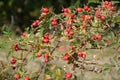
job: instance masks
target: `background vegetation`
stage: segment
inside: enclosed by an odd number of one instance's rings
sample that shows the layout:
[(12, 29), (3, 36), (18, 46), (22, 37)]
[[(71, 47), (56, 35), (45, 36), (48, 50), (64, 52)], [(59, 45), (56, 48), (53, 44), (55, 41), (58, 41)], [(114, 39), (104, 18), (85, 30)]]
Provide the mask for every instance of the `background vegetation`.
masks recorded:
[[(0, 32), (1, 32), (5, 29), (6, 25), (9, 25), (9, 27), (11, 30), (16, 32), (17, 33), (22, 33), (20, 32), (24, 31), (25, 27), (26, 27), (30, 26), (33, 21), (39, 16), (41, 8), (44, 7), (51, 7), (56, 13), (60, 13), (62, 8), (65, 7), (81, 7), (85, 5), (86, 4), (88, 4), (90, 6), (96, 6), (103, 0), (0, 0)], [(119, 7), (120, 3), (120, 0), (111, 0), (115, 5)]]

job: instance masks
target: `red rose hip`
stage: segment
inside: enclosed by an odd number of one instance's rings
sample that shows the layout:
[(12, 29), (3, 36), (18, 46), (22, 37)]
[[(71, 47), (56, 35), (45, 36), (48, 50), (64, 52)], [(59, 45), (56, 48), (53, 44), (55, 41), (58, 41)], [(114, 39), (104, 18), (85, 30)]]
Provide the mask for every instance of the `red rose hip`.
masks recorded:
[(64, 55), (63, 58), (63, 60), (69, 60), (70, 56), (68, 55)]
[(13, 58), (13, 59), (10, 60), (11, 65), (12, 64), (15, 64), (17, 60)]
[(72, 73), (67, 73), (65, 76), (66, 79), (70, 79), (72, 77)]
[(15, 79), (19, 80), (20, 78), (20, 74), (16, 74), (15, 77)]
[(47, 8), (43, 8), (42, 11), (44, 13), (48, 13), (49, 11), (49, 9)]
[(29, 77), (25, 77), (24, 80), (30, 80), (30, 78)]
[(77, 8), (77, 12), (82, 12), (84, 10), (81, 8)]

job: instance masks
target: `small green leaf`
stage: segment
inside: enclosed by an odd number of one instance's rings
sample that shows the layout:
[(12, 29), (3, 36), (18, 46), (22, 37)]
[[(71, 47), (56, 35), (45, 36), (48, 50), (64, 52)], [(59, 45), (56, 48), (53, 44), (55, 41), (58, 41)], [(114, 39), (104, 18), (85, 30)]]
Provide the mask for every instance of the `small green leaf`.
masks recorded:
[(42, 37), (45, 29), (43, 28), (41, 28), (40, 31), (40, 37)]
[(120, 37), (118, 37), (117, 42), (118, 43), (120, 43)]
[(114, 42), (114, 37), (115, 37), (113, 32), (111, 32), (111, 37)]
[(62, 74), (60, 69), (56, 69), (56, 74), (59, 78), (60, 76), (61, 78)]
[(112, 80), (118, 80), (116, 78), (112, 76)]
[(117, 71), (118, 74), (120, 74), (120, 67)]
[(105, 68), (103, 71), (103, 72), (108, 73), (112, 70), (109, 68)]

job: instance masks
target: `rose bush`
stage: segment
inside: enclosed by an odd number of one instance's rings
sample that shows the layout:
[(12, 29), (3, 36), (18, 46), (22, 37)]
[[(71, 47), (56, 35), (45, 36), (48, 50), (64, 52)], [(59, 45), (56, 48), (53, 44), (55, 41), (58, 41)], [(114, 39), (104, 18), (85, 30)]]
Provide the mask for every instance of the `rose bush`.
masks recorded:
[[(100, 5), (96, 8), (90, 7), (86, 5), (82, 8), (71, 9), (69, 8), (63, 8), (61, 14), (56, 14), (51, 10), (53, 9), (46, 8), (42, 8), (41, 13), (39, 17), (39, 19), (35, 20), (31, 25), (31, 27), (26, 29), (26, 30), (19, 39), (15, 40), (13, 45), (11, 48), (7, 58), (9, 62), (8, 63), (6, 68), (5, 66), (5, 71), (3, 68), (2, 70), (3, 72), (1, 78), (3, 79), (7, 78), (4, 76), (5, 72), (9, 69), (10, 73), (6, 73), (13, 77), (11, 77), (11, 79), (22, 80), (61, 80), (65, 79), (66, 80), (70, 79), (73, 80), (77, 80), (79, 75), (76, 75), (80, 72), (75, 71), (78, 69), (91, 71), (99, 73), (107, 69), (104, 67), (97, 71), (90, 68), (89, 70), (86, 66), (86, 65), (90, 66), (89, 65), (93, 64), (98, 66), (100, 64), (98, 63), (92, 63), (92, 60), (90, 60), (87, 51), (89, 49), (97, 49), (101, 50), (113, 44), (119, 44), (120, 40), (119, 35), (118, 35), (120, 31), (119, 29), (119, 25), (117, 21), (119, 13), (116, 11), (115, 7), (112, 2), (106, 1)], [(40, 60), (40, 66), (38, 67), (38, 71), (34, 72), (34, 68), (31, 72), (27, 71), (26, 67), (32, 59), (34, 62), (36, 58)], [(92, 57), (96, 59), (96, 56)], [(66, 70), (68, 66), (69, 70)], [(63, 66), (66, 65), (67, 63), (67, 66)], [(58, 64), (60, 63), (61, 65)]]

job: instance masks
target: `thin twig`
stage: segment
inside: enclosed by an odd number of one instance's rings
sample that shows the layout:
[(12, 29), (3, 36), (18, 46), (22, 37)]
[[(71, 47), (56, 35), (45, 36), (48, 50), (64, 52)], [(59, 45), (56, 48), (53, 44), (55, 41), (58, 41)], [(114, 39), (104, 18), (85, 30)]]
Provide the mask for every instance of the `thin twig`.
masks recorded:
[(53, 53), (60, 43), (60, 42), (59, 40), (57, 44), (50, 53), (52, 56)]

